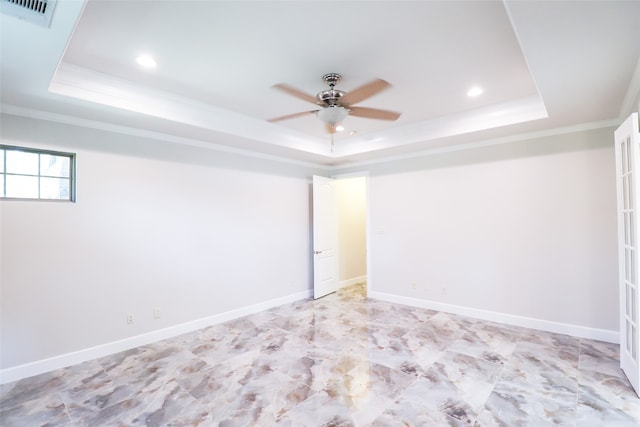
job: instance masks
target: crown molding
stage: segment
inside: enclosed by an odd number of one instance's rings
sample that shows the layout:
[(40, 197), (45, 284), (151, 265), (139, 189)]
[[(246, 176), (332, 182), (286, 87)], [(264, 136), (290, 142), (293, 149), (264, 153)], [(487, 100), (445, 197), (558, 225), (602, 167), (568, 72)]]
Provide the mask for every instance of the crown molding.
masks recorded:
[(546, 137), (574, 133), (591, 130), (618, 126), (622, 121), (617, 118), (594, 122), (584, 123), (576, 125), (561, 127), (540, 131), (516, 134), (502, 137), (488, 139), (467, 143), (429, 149), (378, 159), (343, 164), (333, 168), (334, 171), (363, 167), (428, 156), (452, 152), (475, 149)]
[(294, 165), (325, 170), (331, 170), (331, 166), (325, 164), (298, 160), (285, 157), (261, 153), (252, 150), (236, 148), (225, 145), (213, 143), (193, 138), (181, 137), (160, 132), (152, 131), (93, 120), (84, 119), (69, 115), (28, 108), (3, 103), (0, 107), (0, 113), (4, 114), (65, 124), (86, 128), (157, 140), (233, 154)]

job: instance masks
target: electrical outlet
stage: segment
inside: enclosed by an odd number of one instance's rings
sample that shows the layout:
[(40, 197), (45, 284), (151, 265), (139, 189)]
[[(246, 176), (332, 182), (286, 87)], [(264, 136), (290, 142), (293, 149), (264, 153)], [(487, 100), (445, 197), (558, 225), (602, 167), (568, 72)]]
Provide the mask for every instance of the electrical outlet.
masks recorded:
[(159, 307), (155, 307), (153, 310), (153, 317), (156, 319), (160, 318), (161, 314), (161, 311)]
[(132, 324), (134, 323), (134, 315), (132, 314), (128, 314), (126, 320), (127, 318), (127, 324), (131, 325)]

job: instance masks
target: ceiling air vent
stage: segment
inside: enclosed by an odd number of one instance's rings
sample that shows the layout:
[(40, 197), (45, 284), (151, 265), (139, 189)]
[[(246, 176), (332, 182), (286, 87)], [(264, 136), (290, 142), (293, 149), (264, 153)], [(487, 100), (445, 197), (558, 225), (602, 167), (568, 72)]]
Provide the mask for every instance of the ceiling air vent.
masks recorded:
[(45, 27), (49, 27), (51, 20), (56, 0), (0, 0), (0, 9), (3, 14), (11, 16)]

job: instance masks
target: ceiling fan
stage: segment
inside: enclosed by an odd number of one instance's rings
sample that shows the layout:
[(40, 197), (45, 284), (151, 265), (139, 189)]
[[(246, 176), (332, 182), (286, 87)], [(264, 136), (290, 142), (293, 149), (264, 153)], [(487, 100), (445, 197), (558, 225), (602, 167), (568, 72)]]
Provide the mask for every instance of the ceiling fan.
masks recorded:
[(286, 84), (278, 84), (273, 87), (305, 101), (319, 105), (319, 109), (301, 112), (268, 119), (269, 122), (276, 122), (304, 116), (310, 114), (314, 114), (325, 124), (327, 132), (334, 134), (338, 125), (349, 115), (359, 117), (392, 121), (397, 120), (402, 113), (374, 108), (358, 107), (353, 105), (374, 95), (391, 86), (387, 81), (380, 79), (376, 79), (347, 93), (341, 90), (335, 89), (335, 85), (341, 80), (342, 76), (336, 73), (328, 73), (321, 78), (330, 88), (320, 92), (314, 96), (301, 91)]

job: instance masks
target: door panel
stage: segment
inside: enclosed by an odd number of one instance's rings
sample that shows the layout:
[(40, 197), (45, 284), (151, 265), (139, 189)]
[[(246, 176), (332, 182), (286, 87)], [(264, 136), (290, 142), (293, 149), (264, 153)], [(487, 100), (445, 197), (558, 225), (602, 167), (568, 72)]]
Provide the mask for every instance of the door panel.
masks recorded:
[(637, 192), (639, 175), (640, 134), (638, 128), (638, 113), (633, 113), (615, 132), (616, 177), (617, 191), (618, 231), (619, 276), (620, 320), (620, 365), (636, 392), (640, 397), (640, 360), (638, 348), (640, 344), (640, 331), (638, 319), (638, 314), (640, 303), (640, 294), (638, 290), (638, 248), (637, 244), (638, 196)]
[(337, 205), (333, 179), (313, 175), (313, 237), (314, 259), (314, 300), (336, 291), (338, 287), (338, 259), (337, 252), (338, 244)]

